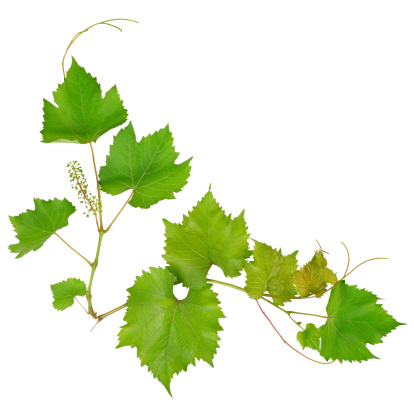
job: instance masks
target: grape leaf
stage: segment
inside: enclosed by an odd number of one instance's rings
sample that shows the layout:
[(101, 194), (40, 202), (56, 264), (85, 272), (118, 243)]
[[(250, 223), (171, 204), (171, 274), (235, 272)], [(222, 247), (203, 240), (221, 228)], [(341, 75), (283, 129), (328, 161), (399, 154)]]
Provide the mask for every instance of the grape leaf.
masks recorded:
[[(255, 245), (253, 254), (254, 260), (246, 264), (245, 269), (247, 278), (245, 290), (252, 299), (259, 299), (267, 290), (271, 295), (280, 296), (291, 297), (296, 295), (297, 291), (294, 285), (294, 275), (297, 271), (297, 258), (296, 260), (297, 251), (287, 256), (282, 255), (281, 249), (277, 250), (266, 244), (255, 241)], [(274, 304), (281, 305), (291, 300), (287, 299), (273, 298)]]
[(51, 289), (53, 294), (54, 302), (53, 300), (53, 305), (55, 309), (62, 311), (73, 305), (75, 296), (86, 296), (86, 286), (84, 282), (78, 279), (74, 278), (68, 278), (67, 280), (51, 285)]
[(328, 319), (326, 323), (320, 327), (321, 339), (321, 354), (326, 360), (353, 361), (361, 362), (376, 357), (367, 349), (366, 344), (377, 344), (382, 342), (381, 338), (402, 324), (398, 322), (382, 308), (382, 305), (376, 303), (379, 298), (372, 293), (364, 289), (359, 289), (353, 285), (348, 285), (342, 281), (332, 289), (327, 306)]
[(63, 83), (59, 85), (57, 89), (53, 94), (56, 106), (44, 99), (44, 118), (42, 134), (44, 143), (57, 142), (68, 142), (82, 144), (94, 142), (106, 132), (124, 123), (127, 118), (127, 113), (117, 91), (116, 86), (107, 91), (103, 99), (102, 92), (97, 80), (88, 73), (72, 58), (72, 64)]
[(184, 215), (182, 224), (171, 223), (164, 218), (166, 241), (164, 257), (171, 270), (186, 287), (200, 288), (206, 285), (206, 275), (213, 264), (221, 268), (226, 277), (237, 277), (246, 264), (245, 259), (249, 257), (251, 253), (248, 249), (248, 237), (247, 228), (244, 218), (244, 211), (237, 217), (232, 220), (231, 215), (227, 216), (212, 195), (210, 190), (185, 217)]
[(58, 230), (68, 225), (68, 217), (76, 211), (75, 207), (66, 199), (60, 200), (56, 198), (48, 201), (34, 198), (35, 209), (26, 211), (17, 216), (9, 216), (11, 222), (14, 228), (19, 243), (10, 245), (9, 248), (12, 253), (18, 253), (16, 258), (20, 258), (31, 251), (37, 251), (46, 241), (50, 237)]
[(313, 293), (317, 296), (321, 296), (323, 294), (326, 283), (335, 284), (337, 280), (336, 274), (331, 270), (327, 268), (327, 261), (322, 251), (316, 251), (311, 261), (304, 265), (294, 276), (296, 286), (300, 296), (306, 296)]
[(191, 169), (190, 164), (191, 158), (180, 164), (174, 164), (178, 156), (173, 145), (173, 138), (168, 125), (153, 134), (143, 138), (137, 143), (133, 127), (130, 122), (127, 127), (119, 131), (110, 149), (110, 153), (106, 159), (106, 165), (100, 168), (99, 176), (103, 192), (113, 195), (117, 195), (129, 190), (133, 190), (133, 195), (129, 203), (133, 207), (147, 208), (165, 199), (174, 199), (174, 193), (181, 191), (187, 182)]
[(320, 351), (320, 332), (318, 328), (312, 323), (307, 323), (305, 330), (297, 332), (297, 339), (304, 350), (306, 346), (307, 347), (319, 351)]
[(127, 309), (124, 319), (126, 324), (121, 327), (118, 347), (129, 346), (137, 348), (137, 354), (141, 361), (141, 366), (147, 365), (149, 370), (165, 387), (171, 396), (170, 383), (173, 375), (186, 370), (190, 364), (195, 365), (195, 360), (204, 360), (213, 367), (213, 358), (216, 353), (219, 338), (217, 332), (222, 330), (218, 320), (224, 317), (219, 304), (216, 293), (211, 290), (211, 284), (200, 290), (190, 289), (186, 298), (179, 301), (173, 294), (174, 277), (167, 269), (157, 268), (150, 268), (148, 272), (143, 272), (142, 277), (137, 277), (133, 286), (128, 289)]

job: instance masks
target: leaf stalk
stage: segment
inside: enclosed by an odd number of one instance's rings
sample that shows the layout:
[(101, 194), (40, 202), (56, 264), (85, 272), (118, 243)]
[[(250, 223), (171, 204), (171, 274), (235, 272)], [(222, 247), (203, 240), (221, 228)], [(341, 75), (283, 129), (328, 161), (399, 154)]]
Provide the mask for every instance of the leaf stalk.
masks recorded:
[(63, 239), (60, 235), (55, 232), (54, 234), (66, 245), (73, 251), (83, 259), (91, 266), (92, 266), (92, 263), (76, 250)]

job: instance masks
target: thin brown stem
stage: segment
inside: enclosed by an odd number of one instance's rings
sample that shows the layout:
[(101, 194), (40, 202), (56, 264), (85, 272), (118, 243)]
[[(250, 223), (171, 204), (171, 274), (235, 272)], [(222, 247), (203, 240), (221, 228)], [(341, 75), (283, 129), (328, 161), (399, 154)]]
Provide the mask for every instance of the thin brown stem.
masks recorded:
[(319, 364), (329, 364), (333, 362), (321, 362), (313, 359), (305, 355), (292, 346), (286, 341), (273, 324), (269, 318), (263, 310), (258, 300), (256, 300), (256, 302), (258, 305), (261, 311), (271, 325), (275, 331), (286, 345), (287, 345), (293, 350), (305, 358)]
[(121, 18), (118, 18), (114, 19), (110, 19), (100, 22), (94, 24), (90, 26), (82, 31), (78, 32), (72, 39), (66, 49), (62, 60), (62, 68), (64, 79), (66, 75), (65, 73), (64, 64), (64, 63), (66, 56), (69, 50), (72, 45), (80, 35), (86, 32), (90, 29), (98, 25), (105, 25), (116, 28), (122, 32), (122, 30), (118, 27), (112, 24), (111, 24), (107, 22), (116, 21), (128, 21), (136, 23), (138, 23), (137, 21), (129, 19)]
[(65, 244), (73, 251), (77, 254), (83, 259), (91, 266), (92, 266), (92, 263), (76, 250), (65, 241), (60, 235), (55, 232), (54, 234)]
[(350, 262), (350, 254), (348, 249), (346, 245), (342, 242), (341, 242), (345, 248), (347, 253), (348, 259), (347, 265), (346, 269), (344, 273), (344, 278), (345, 276), (346, 275), (349, 268)]
[(109, 230), (112, 226), (116, 220), (133, 197), (134, 191), (135, 190), (132, 190), (130, 195), (118, 213), (112, 221), (105, 231), (106, 232), (110, 231)]
[(288, 311), (287, 311), (281, 307), (277, 305), (271, 301), (267, 299), (262, 297), (261, 299), (265, 301), (275, 307), (282, 311), (297, 325), (300, 329), (304, 330), (304, 329), (301, 324), (292, 318)]
[(78, 303), (85, 311), (88, 315), (88, 311), (86, 309), (79, 301), (75, 296), (74, 298)]
[(332, 289), (341, 282), (344, 278), (348, 276), (355, 270), (362, 265), (370, 261), (383, 259), (387, 259), (389, 258), (380, 257), (379, 258), (375, 258), (369, 259), (363, 262), (358, 265), (348, 273), (347, 273), (339, 280), (333, 285), (324, 292), (324, 294)]
[(369, 259), (363, 262), (358, 265), (348, 273), (343, 277), (349, 276), (354, 270), (355, 270), (362, 265), (370, 261), (376, 260), (380, 260), (382, 259), (386, 260), (389, 258), (381, 257), (377, 257), (379, 258), (375, 258)]
[(323, 250), (321, 246), (321, 245), (317, 239), (316, 241), (320, 248), (320, 251), (324, 253), (329, 254), (329, 253)]

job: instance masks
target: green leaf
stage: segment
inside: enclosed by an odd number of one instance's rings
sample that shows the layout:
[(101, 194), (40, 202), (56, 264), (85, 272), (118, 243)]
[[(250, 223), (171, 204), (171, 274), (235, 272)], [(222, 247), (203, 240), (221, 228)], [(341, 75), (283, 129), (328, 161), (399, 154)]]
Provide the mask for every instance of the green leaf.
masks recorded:
[(300, 296), (306, 296), (310, 294), (315, 294), (317, 297), (324, 293), (324, 289), (327, 283), (334, 284), (338, 281), (336, 275), (331, 269), (326, 268), (327, 262), (326, 258), (324, 256), (322, 251), (316, 251), (311, 261), (304, 265), (295, 275), (295, 283)]
[(53, 300), (53, 305), (55, 309), (62, 311), (73, 305), (75, 296), (86, 296), (86, 284), (82, 281), (78, 279), (74, 278), (70, 278), (65, 281), (55, 284), (51, 285), (51, 289), (53, 294), (54, 302)]
[(237, 218), (231, 219), (231, 215), (227, 216), (212, 195), (210, 190), (184, 218), (182, 224), (173, 224), (164, 218), (166, 241), (164, 257), (171, 270), (186, 287), (200, 288), (206, 285), (206, 277), (211, 266), (215, 265), (221, 268), (225, 276), (230, 277), (239, 276), (246, 263), (245, 259), (249, 257), (251, 253), (248, 249), (248, 237), (247, 228), (244, 218), (244, 210)]
[(68, 142), (82, 144), (94, 142), (106, 132), (124, 123), (127, 118), (127, 113), (117, 91), (116, 86), (112, 87), (102, 99), (102, 92), (97, 80), (88, 73), (72, 58), (72, 64), (63, 83), (59, 85), (57, 89), (53, 94), (56, 106), (44, 99), (44, 120), (42, 134), (44, 142)]
[(46, 201), (36, 198), (34, 200), (35, 210), (29, 210), (17, 216), (9, 216), (11, 222), (14, 228), (19, 243), (10, 245), (9, 248), (12, 253), (19, 253), (15, 258), (19, 258), (32, 251), (37, 251), (46, 241), (50, 237), (58, 230), (68, 225), (68, 217), (76, 211), (75, 207), (66, 199), (61, 200), (55, 199)]
[[(271, 295), (278, 296), (292, 297), (296, 295), (297, 291), (294, 285), (294, 275), (297, 271), (297, 258), (296, 260), (297, 251), (287, 256), (282, 255), (281, 249), (277, 250), (266, 244), (255, 241), (255, 245), (253, 254), (254, 260), (246, 264), (245, 269), (247, 278), (245, 290), (252, 299), (259, 299), (267, 290)], [(274, 304), (281, 305), (291, 300), (287, 299), (273, 298)]]
[(377, 344), (382, 342), (381, 338), (386, 335), (398, 326), (403, 324), (398, 322), (383, 309), (381, 305), (376, 303), (379, 297), (364, 289), (359, 289), (355, 286), (346, 284), (342, 281), (332, 289), (327, 306), (328, 321), (320, 328), (321, 338), (321, 354), (326, 360), (353, 361), (361, 362), (376, 357), (367, 349), (366, 344)]
[(211, 284), (200, 290), (190, 289), (186, 299), (178, 300), (173, 293), (174, 276), (166, 269), (158, 268), (150, 268), (148, 272), (143, 272), (142, 277), (137, 277), (134, 285), (128, 289), (127, 309), (124, 319), (126, 325), (122, 326), (119, 335), (119, 343), (118, 347), (129, 346), (137, 348), (137, 354), (141, 361), (141, 365), (147, 365), (149, 370), (165, 387), (171, 396), (170, 383), (173, 375), (186, 370), (190, 364), (195, 365), (195, 360), (204, 360), (213, 367), (213, 358), (216, 353), (219, 338), (217, 332), (222, 330), (218, 320), (225, 317), (221, 310), (217, 296), (211, 289)]
[(312, 323), (307, 323), (305, 330), (297, 332), (297, 339), (304, 350), (306, 346), (307, 347), (319, 351), (320, 351), (320, 332), (318, 328)]
[(138, 143), (133, 127), (130, 122), (127, 127), (119, 131), (111, 147), (110, 152), (106, 159), (106, 165), (100, 168), (99, 178), (103, 191), (114, 196), (129, 190), (133, 190), (133, 195), (129, 203), (132, 207), (148, 208), (162, 200), (175, 198), (174, 193), (180, 192), (187, 182), (191, 169), (190, 164), (191, 158), (180, 164), (174, 164), (178, 156), (173, 145), (173, 138), (168, 125), (153, 134), (143, 138)]

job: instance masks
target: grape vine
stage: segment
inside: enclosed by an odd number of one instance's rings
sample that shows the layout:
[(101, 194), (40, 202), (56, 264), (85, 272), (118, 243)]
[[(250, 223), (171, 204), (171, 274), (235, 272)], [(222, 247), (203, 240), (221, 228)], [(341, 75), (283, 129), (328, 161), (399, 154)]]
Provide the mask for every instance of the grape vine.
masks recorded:
[[(283, 342), (303, 357), (320, 364), (330, 364), (336, 361), (366, 361), (375, 357), (367, 346), (381, 343), (383, 337), (402, 324), (389, 315), (378, 302), (379, 298), (369, 291), (347, 284), (344, 279), (366, 262), (383, 258), (371, 258), (350, 269), (350, 255), (347, 247), (348, 264), (342, 278), (329, 268), (323, 249), (320, 245), (308, 262), (299, 267), (296, 251), (287, 254), (263, 242), (250, 238), (243, 211), (237, 216), (227, 215), (213, 195), (211, 187), (196, 205), (184, 216), (181, 223), (172, 223), (165, 219), (165, 268), (152, 267), (137, 277), (129, 289), (127, 302), (100, 315), (94, 310), (92, 298), (93, 281), (98, 267), (102, 241), (126, 207), (147, 209), (161, 201), (174, 199), (189, 180), (192, 158), (177, 164), (178, 155), (173, 145), (173, 136), (168, 125), (138, 140), (131, 122), (115, 135), (104, 165), (98, 169), (95, 161), (94, 146), (103, 134), (126, 123), (128, 115), (116, 87), (112, 87), (103, 95), (99, 83), (73, 57), (70, 69), (65, 73), (65, 58), (73, 42), (81, 35), (97, 25), (106, 25), (122, 30), (112, 22), (121, 20), (138, 23), (128, 19), (109, 19), (95, 24), (76, 34), (68, 45), (62, 60), (64, 80), (53, 94), (54, 102), (44, 101), (43, 143), (66, 142), (85, 145), (90, 149), (97, 194), (92, 194), (79, 162), (68, 162), (69, 177), (80, 203), (86, 207), (86, 215), (95, 219), (98, 235), (95, 259), (89, 260), (58, 235), (58, 231), (69, 224), (69, 218), (77, 209), (68, 199), (34, 200), (34, 209), (10, 217), (18, 242), (8, 247), (19, 258), (42, 247), (50, 237), (55, 236), (88, 264), (90, 271), (89, 282), (73, 277), (51, 286), (54, 308), (62, 312), (77, 302), (95, 321), (94, 327), (112, 314), (126, 308), (125, 323), (120, 329), (118, 347), (128, 346), (136, 349), (140, 360), (171, 394), (170, 384), (174, 375), (186, 369), (200, 359), (212, 365), (218, 346), (220, 326), (219, 320), (225, 317), (213, 285), (218, 284), (239, 291), (256, 302), (260, 311)], [(283, 313), (296, 325), (299, 348), (287, 342), (262, 308), (260, 301), (264, 301)], [(294, 311), (290, 309), (296, 300), (319, 298), (330, 293), (325, 315)], [(106, 228), (103, 223), (103, 193), (115, 196), (125, 192), (126, 201)], [(246, 274), (245, 287), (207, 277), (212, 266), (219, 267), (226, 278), (235, 278)], [(294, 315), (307, 315), (324, 323), (319, 326), (309, 322), (304, 328)], [(189, 288), (187, 296), (180, 300), (174, 296), (173, 288), (177, 283)], [(307, 348), (317, 351), (322, 360), (312, 359), (303, 352)], [(85, 307), (80, 300), (81, 296), (87, 298)]]

